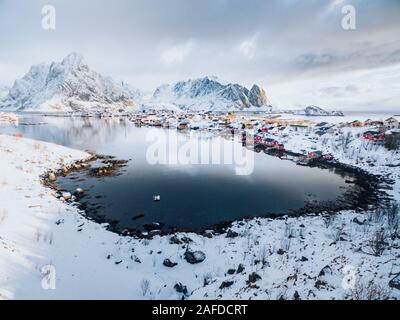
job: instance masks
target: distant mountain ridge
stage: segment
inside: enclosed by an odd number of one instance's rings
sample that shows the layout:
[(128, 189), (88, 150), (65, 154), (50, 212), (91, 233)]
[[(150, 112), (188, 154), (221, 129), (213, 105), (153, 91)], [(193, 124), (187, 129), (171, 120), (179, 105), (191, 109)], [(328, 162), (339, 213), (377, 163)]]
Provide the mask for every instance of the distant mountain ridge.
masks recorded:
[(83, 57), (76, 53), (71, 53), (60, 62), (34, 65), (21, 79), (16, 80), (13, 86), (9, 88), (0, 85), (0, 111), (48, 111), (92, 113), (100, 113), (106, 111), (127, 111), (136, 110), (139, 103), (143, 109), (161, 109), (232, 112), (239, 111), (255, 111), (272, 113), (286, 113), (309, 116), (340, 116), (344, 114), (339, 111), (328, 111), (316, 106), (309, 106), (304, 109), (296, 110), (279, 110), (271, 106), (265, 90), (255, 83), (250, 90), (240, 84), (223, 82), (215, 77), (206, 77), (162, 85), (155, 90), (151, 97), (145, 97), (140, 90), (133, 88), (126, 83), (115, 81), (110, 77), (105, 77), (89, 68), (83, 61)]
[(320, 107), (312, 105), (313, 106), (308, 106), (304, 109), (300, 110), (296, 110), (292, 111), (293, 113), (297, 115), (314, 116), (342, 116), (344, 115), (343, 112), (339, 111), (327, 111), (324, 109)]
[(140, 94), (136, 89), (130, 88), (127, 84), (115, 82), (112, 78), (103, 76), (89, 69), (87, 65), (83, 63), (83, 58), (80, 54), (72, 53), (63, 59), (62, 62), (54, 62), (50, 64), (41, 64), (32, 66), (27, 74), (22, 78), (16, 81), (7, 94), (0, 101), (0, 108), (9, 110), (26, 111), (88, 111), (94, 109), (104, 110), (110, 108), (121, 108), (134, 107), (136, 104), (134, 100)]
[(168, 104), (182, 109), (193, 110), (233, 111), (238, 110), (263, 109), (271, 109), (268, 105), (268, 98), (264, 89), (260, 88), (258, 85), (254, 85), (250, 90), (245, 87), (238, 84), (222, 84), (218, 79), (211, 77), (205, 77), (192, 80), (178, 82), (174, 84), (168, 84), (158, 87), (155, 91), (153, 95), (152, 103), (156, 104), (158, 103), (163, 105)]

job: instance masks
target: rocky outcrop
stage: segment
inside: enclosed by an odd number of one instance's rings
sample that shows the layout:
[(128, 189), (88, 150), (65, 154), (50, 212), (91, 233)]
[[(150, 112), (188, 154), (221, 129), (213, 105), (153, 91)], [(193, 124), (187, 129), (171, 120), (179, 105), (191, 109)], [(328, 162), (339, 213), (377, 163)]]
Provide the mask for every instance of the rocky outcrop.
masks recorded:
[(295, 110), (290, 112), (297, 115), (314, 116), (344, 116), (343, 112), (339, 111), (328, 111), (320, 107), (316, 106), (307, 106), (306, 108), (299, 110)]
[(261, 88), (257, 85), (253, 85), (252, 89), (250, 90), (249, 97), (249, 101), (251, 105), (258, 107), (266, 106), (268, 104), (268, 100), (267, 95), (264, 89)]
[(203, 262), (206, 258), (206, 254), (201, 251), (193, 251), (187, 250), (184, 255), (185, 258), (188, 263), (193, 264), (197, 264)]

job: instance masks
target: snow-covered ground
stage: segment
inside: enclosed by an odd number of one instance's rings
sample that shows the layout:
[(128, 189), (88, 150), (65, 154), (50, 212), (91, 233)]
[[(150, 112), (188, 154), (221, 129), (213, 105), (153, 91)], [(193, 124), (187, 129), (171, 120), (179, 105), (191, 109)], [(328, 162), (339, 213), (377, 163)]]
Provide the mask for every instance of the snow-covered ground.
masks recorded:
[[(122, 237), (106, 230), (105, 226), (86, 220), (74, 206), (64, 203), (52, 196), (52, 191), (41, 184), (40, 175), (74, 161), (87, 158), (88, 154), (59, 146), (17, 137), (0, 135), (0, 298), (7, 299), (101, 299), (180, 299), (185, 293), (188, 299), (333, 299), (356, 298), (400, 298), (400, 290), (389, 287), (389, 283), (400, 271), (400, 241), (398, 237), (391, 238), (386, 215), (378, 215), (374, 212), (368, 213), (342, 212), (332, 217), (310, 216), (272, 220), (260, 219), (236, 223), (228, 235), (217, 235), (210, 238), (192, 234), (177, 234), (171, 244), (171, 236), (157, 237), (151, 240)], [(386, 163), (399, 160), (397, 155), (386, 159), (388, 153), (380, 149), (369, 153), (375, 163), (374, 167), (365, 165), (365, 158), (356, 160), (348, 153), (335, 150), (333, 141), (317, 140), (316, 147), (329, 149), (341, 161), (363, 167), (372, 173), (399, 173), (398, 168), (386, 167)], [(311, 147), (300, 133), (285, 137), (287, 149), (298, 150)], [(190, 264), (185, 259), (186, 250), (203, 252), (206, 257), (202, 263)], [(381, 228), (385, 228), (385, 243), (381, 249), (375, 240)], [(165, 258), (178, 265), (171, 268), (163, 265)], [(391, 192), (397, 199), (400, 189), (397, 183)], [(355, 139), (350, 150), (362, 143)], [(55, 289), (51, 279), (55, 276)]]
[(357, 167), (373, 174), (387, 176), (397, 183), (392, 194), (397, 200), (400, 200), (398, 192), (400, 189), (399, 181), (400, 173), (400, 151), (390, 151), (384, 145), (371, 142), (363, 139), (363, 133), (369, 130), (377, 130), (374, 128), (363, 127), (359, 128), (352, 128), (346, 127), (344, 128), (337, 128), (332, 132), (319, 136), (311, 131), (285, 133), (278, 135), (277, 139), (285, 143), (286, 149), (294, 152), (303, 153), (306, 151), (319, 150), (324, 152), (333, 154), (336, 160), (342, 163)]

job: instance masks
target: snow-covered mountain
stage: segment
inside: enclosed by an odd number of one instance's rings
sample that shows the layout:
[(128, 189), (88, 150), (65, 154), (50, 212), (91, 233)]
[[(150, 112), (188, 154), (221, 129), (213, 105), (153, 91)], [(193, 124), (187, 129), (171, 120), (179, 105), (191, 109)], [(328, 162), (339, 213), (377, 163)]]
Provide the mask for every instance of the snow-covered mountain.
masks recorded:
[(288, 113), (301, 116), (313, 117), (317, 117), (332, 116), (340, 117), (344, 116), (343, 112), (341, 111), (328, 111), (320, 107), (314, 106), (309, 106), (303, 109), (289, 110), (279, 110), (275, 112), (278, 113)]
[(62, 62), (54, 62), (50, 64), (41, 64), (32, 66), (28, 73), (21, 79), (17, 80), (7, 94), (0, 102), (0, 108), (11, 110), (48, 111), (80, 111), (107, 110), (133, 108), (136, 104), (134, 100), (140, 95), (137, 90), (130, 88), (127, 84), (115, 82), (112, 78), (103, 76), (89, 69), (87, 65), (83, 63), (83, 57), (77, 53), (73, 53), (64, 58)]
[(6, 86), (0, 84), (0, 100), (5, 97), (8, 93), (10, 88)]
[(270, 106), (268, 106), (268, 99), (265, 90), (256, 85), (249, 90), (245, 87), (238, 84), (224, 84), (214, 77), (205, 77), (203, 78), (178, 82), (174, 84), (166, 84), (156, 89), (153, 95), (152, 104), (156, 105), (160, 105), (164, 107), (177, 107), (181, 109), (198, 110), (211, 110), (216, 111), (239, 110), (270, 110)]
[(327, 111), (320, 107), (316, 106), (308, 106), (304, 109), (291, 111), (291, 113), (295, 114), (296, 115), (315, 116), (342, 116), (344, 115), (343, 112), (339, 111)]

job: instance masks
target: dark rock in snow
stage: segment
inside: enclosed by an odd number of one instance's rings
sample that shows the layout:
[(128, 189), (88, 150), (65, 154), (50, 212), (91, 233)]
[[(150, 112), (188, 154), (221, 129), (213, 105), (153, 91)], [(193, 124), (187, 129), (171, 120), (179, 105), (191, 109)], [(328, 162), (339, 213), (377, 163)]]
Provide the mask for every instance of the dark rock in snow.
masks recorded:
[(295, 300), (301, 300), (300, 297), (299, 293), (297, 292), (299, 291), (295, 291), (293, 298)]
[(188, 288), (180, 283), (176, 283), (178, 284), (175, 284), (174, 289), (179, 293), (181, 293), (185, 295), (186, 296), (188, 292), (187, 289)]
[(226, 281), (222, 282), (219, 288), (219, 289), (223, 290), (221, 289), (227, 288), (233, 285), (234, 283), (234, 281)]
[(139, 235), (144, 238), (148, 238), (149, 236), (148, 232), (143, 232)]
[(326, 287), (327, 283), (326, 282), (321, 280), (317, 280), (314, 285), (315, 287), (315, 288), (319, 289), (323, 287)]
[(187, 250), (184, 255), (185, 258), (188, 263), (193, 264), (197, 264), (203, 262), (206, 258), (206, 254), (201, 251), (191, 251)]
[(61, 220), (57, 220), (55, 223), (56, 225), (60, 225), (60, 224), (64, 223), (64, 219), (59, 219)]
[(176, 266), (177, 265), (179, 264), (177, 263), (172, 262), (170, 259), (166, 259), (163, 261), (163, 265), (169, 268), (172, 268)]
[(308, 258), (304, 257), (303, 255), (300, 260), (301, 262), (305, 262), (308, 261)]
[(399, 273), (396, 277), (391, 280), (390, 279), (389, 285), (392, 289), (393, 288), (400, 290), (400, 275)]
[(181, 240), (182, 242), (187, 244), (191, 242), (192, 242), (194, 241), (190, 238), (185, 236), (181, 238)]
[(357, 218), (359, 217), (357, 217), (353, 219), (353, 222), (359, 225), (364, 225), (365, 224), (365, 220), (363, 219), (361, 220)]
[(171, 236), (170, 241), (169, 239), (170, 244), (181, 244), (185, 243), (187, 244), (193, 241), (193, 240), (188, 237), (184, 236), (185, 237), (180, 238), (176, 235), (172, 235), (174, 236)]
[(279, 249), (277, 252), (278, 255), (282, 255), (286, 253), (283, 249)]
[(170, 244), (179, 244), (177, 245), (184, 243), (175, 235), (173, 235), (170, 239), (170, 241), (169, 239)]
[(321, 276), (325, 276), (327, 274), (331, 274), (333, 273), (331, 267), (328, 265), (324, 267), (320, 272), (318, 276), (321, 277)]
[(213, 231), (211, 230), (206, 230), (205, 232), (204, 230), (203, 236), (207, 238), (212, 238), (213, 236)]
[(237, 269), (236, 273), (238, 273), (238, 274), (243, 272), (245, 269), (245, 267), (241, 264), (240, 263)]
[(229, 269), (227, 272), (227, 274), (232, 275), (236, 273), (236, 270), (234, 269)]
[(150, 231), (149, 232), (149, 236), (152, 237), (159, 235), (161, 235), (161, 230), (152, 230)]
[(240, 235), (236, 232), (229, 229), (226, 236), (228, 238), (235, 238), (239, 236)]
[(249, 284), (253, 283), (257, 282), (257, 281), (262, 279), (261, 276), (260, 277), (257, 273), (253, 272), (253, 273), (249, 275), (248, 285)]

